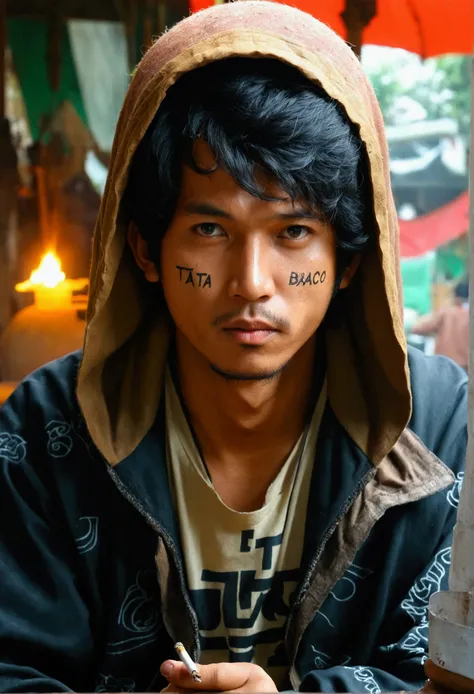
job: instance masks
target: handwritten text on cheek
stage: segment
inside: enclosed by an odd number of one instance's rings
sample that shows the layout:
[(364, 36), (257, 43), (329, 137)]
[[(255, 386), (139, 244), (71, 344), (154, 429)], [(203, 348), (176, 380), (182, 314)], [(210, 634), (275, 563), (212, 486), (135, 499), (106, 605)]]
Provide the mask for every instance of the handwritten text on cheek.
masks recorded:
[(193, 268), (186, 267), (177, 265), (176, 267), (179, 272), (180, 282), (186, 284), (190, 284), (199, 288), (211, 288), (211, 276), (209, 273), (199, 272), (195, 272)]
[(324, 283), (326, 279), (326, 271), (317, 271), (313, 273), (309, 272), (305, 272), (299, 273), (294, 271), (290, 273), (289, 285), (296, 286), (316, 285)]

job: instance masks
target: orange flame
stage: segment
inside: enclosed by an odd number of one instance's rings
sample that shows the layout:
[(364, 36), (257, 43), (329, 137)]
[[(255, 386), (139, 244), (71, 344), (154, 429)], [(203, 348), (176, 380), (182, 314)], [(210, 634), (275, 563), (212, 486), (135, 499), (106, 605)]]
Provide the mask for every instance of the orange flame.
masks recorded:
[(56, 286), (65, 279), (65, 274), (61, 269), (61, 262), (53, 252), (48, 252), (43, 258), (38, 268), (31, 273), (30, 282), (36, 285), (41, 284), (47, 287), (52, 288)]
[(31, 273), (30, 279), (25, 282), (21, 283), (16, 286), (16, 291), (32, 291), (35, 287), (42, 286), (49, 288), (53, 288), (65, 280), (65, 274), (61, 269), (61, 262), (54, 252), (50, 251), (44, 255), (38, 268)]

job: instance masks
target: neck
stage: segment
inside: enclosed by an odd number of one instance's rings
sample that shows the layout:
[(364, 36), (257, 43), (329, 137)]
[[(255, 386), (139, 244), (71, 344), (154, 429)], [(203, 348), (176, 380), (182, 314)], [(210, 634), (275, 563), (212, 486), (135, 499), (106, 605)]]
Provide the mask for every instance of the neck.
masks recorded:
[[(307, 421), (309, 409), (314, 401), (314, 386), (316, 375), (316, 336), (307, 342), (275, 378), (263, 381), (240, 381), (227, 379), (213, 371), (208, 363), (182, 335), (177, 335), (178, 372), (182, 396), (187, 413), (205, 460), (221, 461), (230, 460), (235, 467), (236, 461), (242, 470), (256, 466), (256, 454), (274, 451), (290, 452), (303, 430)], [(266, 456), (261, 454), (262, 463)]]

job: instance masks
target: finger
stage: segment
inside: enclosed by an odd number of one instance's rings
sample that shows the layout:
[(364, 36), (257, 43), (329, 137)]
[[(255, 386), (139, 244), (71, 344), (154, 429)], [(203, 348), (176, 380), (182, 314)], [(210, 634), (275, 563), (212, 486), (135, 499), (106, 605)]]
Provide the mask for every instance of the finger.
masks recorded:
[(169, 692), (187, 691), (199, 689), (199, 684), (193, 678), (184, 664), (179, 661), (167, 660), (161, 665), (160, 672), (166, 678), (170, 684), (164, 691)]
[(252, 665), (248, 663), (221, 663), (197, 666), (201, 679), (200, 683), (195, 682), (186, 667), (181, 662), (168, 660), (164, 662), (161, 668), (161, 673), (171, 684), (188, 689), (211, 691), (227, 691), (241, 688), (245, 686), (252, 672)]

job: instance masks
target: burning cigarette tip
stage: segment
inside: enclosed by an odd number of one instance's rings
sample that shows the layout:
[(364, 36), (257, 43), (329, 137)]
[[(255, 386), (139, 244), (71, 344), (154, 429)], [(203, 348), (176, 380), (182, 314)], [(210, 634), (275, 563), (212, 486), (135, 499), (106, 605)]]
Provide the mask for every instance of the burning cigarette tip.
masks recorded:
[(177, 654), (179, 658), (184, 664), (188, 670), (191, 675), (193, 679), (196, 683), (201, 683), (201, 677), (196, 664), (194, 662), (181, 642), (177, 642), (174, 647)]

